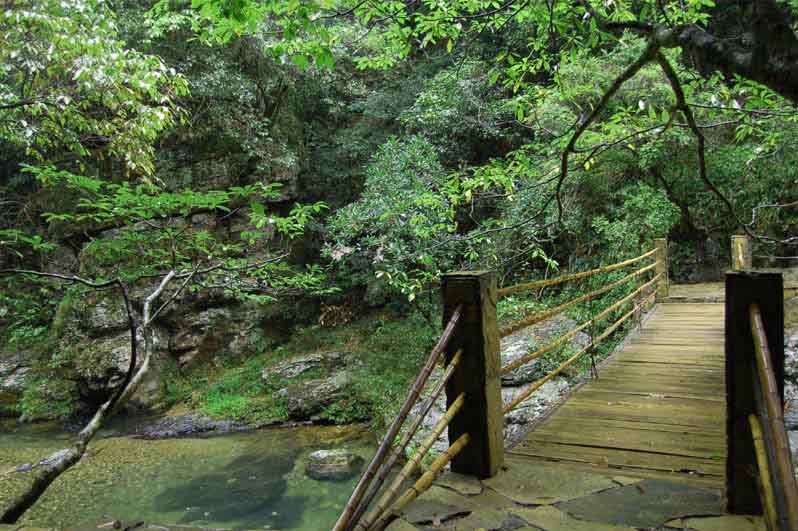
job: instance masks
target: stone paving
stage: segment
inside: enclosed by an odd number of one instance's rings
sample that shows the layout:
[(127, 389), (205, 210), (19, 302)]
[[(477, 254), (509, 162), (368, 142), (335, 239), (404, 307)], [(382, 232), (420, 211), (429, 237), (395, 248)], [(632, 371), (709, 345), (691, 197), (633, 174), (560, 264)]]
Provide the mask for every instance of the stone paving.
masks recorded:
[(496, 477), (481, 481), (474, 478), (447, 472), (426, 492), (403, 510), (387, 529), (391, 531), (408, 531), (420, 529), (468, 530), (605, 531), (659, 530), (708, 531), (766, 531), (761, 517), (724, 515), (720, 491), (661, 480), (632, 478), (564, 468), (560, 466), (510, 459)]

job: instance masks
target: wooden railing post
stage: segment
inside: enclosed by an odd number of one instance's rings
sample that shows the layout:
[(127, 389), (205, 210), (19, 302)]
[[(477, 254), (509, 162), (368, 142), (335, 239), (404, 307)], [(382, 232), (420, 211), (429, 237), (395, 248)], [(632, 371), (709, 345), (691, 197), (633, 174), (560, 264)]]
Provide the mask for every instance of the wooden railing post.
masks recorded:
[(662, 302), (668, 297), (669, 289), (669, 272), (668, 249), (668, 243), (667, 238), (660, 238), (655, 239), (656, 253), (656, 274), (661, 275), (657, 288), (656, 302)]
[(447, 404), (451, 404), (461, 393), (465, 393), (465, 406), (449, 425), (447, 434), (451, 445), (467, 432), (470, 436), (470, 442), (451, 462), (452, 471), (482, 478), (493, 477), (499, 470), (504, 460), (502, 406), (500, 372), (500, 341), (496, 313), (497, 291), (495, 274), (491, 272), (455, 272), (443, 276), (444, 322), (448, 320), (455, 308), (462, 304), (462, 315), (457, 328), (446, 349), (447, 364), (457, 351), (462, 349), (460, 363), (447, 384)]
[(753, 303), (759, 306), (766, 329), (772, 364), (778, 387), (778, 393), (782, 400), (784, 383), (783, 281), (781, 274), (746, 271), (726, 273), (725, 314), (725, 333), (727, 416), (727, 445), (726, 490), (727, 510), (734, 514), (762, 514), (763, 510), (756, 479), (757, 462), (749, 415), (757, 413), (757, 400), (754, 383), (757, 373), (749, 309)]
[(752, 268), (752, 247), (750, 237), (746, 235), (731, 235), (731, 271), (738, 271)]

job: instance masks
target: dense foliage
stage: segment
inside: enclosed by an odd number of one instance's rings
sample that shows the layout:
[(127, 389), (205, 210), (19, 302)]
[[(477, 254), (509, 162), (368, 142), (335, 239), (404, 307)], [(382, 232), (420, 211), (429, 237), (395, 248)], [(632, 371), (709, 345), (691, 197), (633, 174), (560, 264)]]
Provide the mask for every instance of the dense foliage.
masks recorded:
[[(156, 323), (175, 359), (165, 360), (168, 402), (186, 402), (211, 414), (283, 418), (285, 412), (256, 374), (281, 356), (277, 348), (305, 348), (276, 330), (268, 339), (246, 337), (244, 356), (226, 357), (228, 346), (205, 338), (200, 348), (184, 339), (214, 320), (206, 316), (226, 305), (248, 313), (242, 320), (335, 335), (336, 327), (354, 319), (353, 334), (375, 335), (358, 353), (373, 358), (363, 379), (380, 381), (384, 394), (359, 385), (347, 391), (347, 402), (324, 413), (331, 420), (383, 415), (419, 358), (416, 350), (392, 376), (389, 358), (401, 358), (393, 341), (402, 334), (424, 338), (414, 347), (427, 347), (437, 320), (434, 297), (441, 274), (454, 269), (494, 268), (502, 283), (628, 258), (664, 235), (671, 239), (672, 274), (681, 281), (715, 280), (726, 266), (729, 235), (742, 231), (755, 236), (760, 265), (788, 265), (798, 243), (798, 144), (796, 4), (786, 1), (753, 18), (749, 6), (708, 0), (619, 2), (372, 1), (176, 0), (106, 2), (102, 0), (19, 0), (4, 3), (0, 15), (0, 339), (3, 350), (34, 352), (36, 372), (13, 413), (63, 417), (106, 396), (57, 376), (78, 366), (75, 344), (97, 340), (98, 331), (70, 333), (67, 314), (96, 287), (123, 286), (136, 316), (160, 282), (168, 280), (163, 297), (179, 309)], [(407, 325), (386, 324), (383, 336), (366, 330), (360, 318), (387, 309), (392, 319), (410, 315)], [(195, 350), (225, 367), (217, 381), (211, 363), (191, 368), (186, 352)], [(506, 317), (542, 302), (518, 297), (501, 310)], [(357, 341), (348, 336), (318, 345), (340, 347)], [(569, 293), (546, 293), (550, 303)], [(760, 38), (768, 23), (771, 39)]]

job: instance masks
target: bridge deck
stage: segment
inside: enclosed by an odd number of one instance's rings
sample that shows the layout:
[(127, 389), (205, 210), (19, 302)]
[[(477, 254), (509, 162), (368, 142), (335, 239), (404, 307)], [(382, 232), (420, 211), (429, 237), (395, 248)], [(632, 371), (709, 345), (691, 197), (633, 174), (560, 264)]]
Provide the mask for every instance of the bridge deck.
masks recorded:
[(670, 480), (715, 487), (723, 486), (725, 469), (725, 408), (723, 304), (659, 304), (642, 328), (600, 371), (599, 379), (591, 381), (574, 393), (567, 402), (509, 453), (508, 460), (557, 462), (562, 466), (604, 472), (616, 470), (619, 475)]

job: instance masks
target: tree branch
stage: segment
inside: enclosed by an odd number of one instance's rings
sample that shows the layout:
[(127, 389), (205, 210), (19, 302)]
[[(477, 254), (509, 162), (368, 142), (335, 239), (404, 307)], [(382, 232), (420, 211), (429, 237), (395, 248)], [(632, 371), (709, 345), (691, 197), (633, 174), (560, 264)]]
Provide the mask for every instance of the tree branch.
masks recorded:
[(670, 84), (676, 99), (676, 107), (682, 112), (690, 128), (697, 140), (697, 149), (699, 169), (699, 177), (708, 189), (719, 199), (723, 202), (731, 217), (749, 236), (756, 237), (751, 231), (738, 217), (731, 202), (708, 177), (706, 168), (705, 151), (705, 138), (697, 124), (691, 109), (687, 104), (684, 92), (677, 74), (663, 53), (657, 52), (656, 57), (657, 61)]

